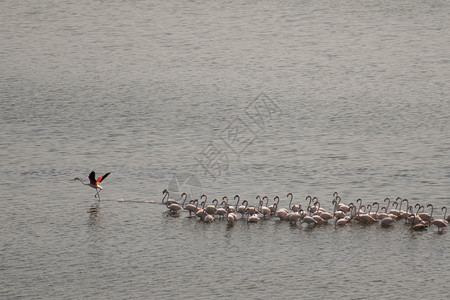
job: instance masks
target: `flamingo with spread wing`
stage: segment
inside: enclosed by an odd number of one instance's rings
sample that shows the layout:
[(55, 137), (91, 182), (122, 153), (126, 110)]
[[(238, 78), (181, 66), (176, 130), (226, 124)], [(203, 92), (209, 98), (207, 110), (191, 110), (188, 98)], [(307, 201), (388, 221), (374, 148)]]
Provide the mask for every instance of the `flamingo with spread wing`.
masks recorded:
[(95, 177), (95, 173), (93, 170), (88, 176), (90, 183), (86, 183), (82, 181), (83, 180), (77, 177), (73, 179), (75, 180), (79, 180), (83, 185), (86, 185), (96, 189), (97, 192), (95, 196), (97, 199), (97, 196), (100, 201), (100, 196), (99, 194), (102, 189), (103, 189), (101, 185), (100, 187), (100, 184), (111, 172), (106, 173), (96, 179)]

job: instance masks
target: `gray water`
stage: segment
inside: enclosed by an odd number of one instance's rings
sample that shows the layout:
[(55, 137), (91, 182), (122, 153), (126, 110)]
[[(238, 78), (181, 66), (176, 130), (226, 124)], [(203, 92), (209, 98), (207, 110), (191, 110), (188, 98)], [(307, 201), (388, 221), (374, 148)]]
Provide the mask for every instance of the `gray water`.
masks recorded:
[[(182, 213), (178, 217), (169, 215), (160, 203), (165, 187), (175, 199), (184, 191), (194, 198), (204, 192), (210, 199), (238, 195), (256, 205), (255, 195), (281, 196), (280, 206), (287, 207), (286, 193), (291, 192), (304, 206), (306, 195), (317, 196), (326, 210), (331, 210), (332, 193), (337, 190), (346, 204), (362, 197), (365, 204), (399, 196), (423, 204), (433, 203), (439, 218), (441, 205), (449, 206), (450, 104), (450, 4), (446, 1), (261, 1), (248, 4), (226, 1), (0, 1), (0, 117), (1, 193), (0, 298), (5, 299), (113, 298), (168, 299), (178, 298), (321, 299), (408, 298), (447, 299), (450, 265), (448, 228), (439, 235), (435, 226), (423, 232), (414, 232), (402, 221), (389, 228), (352, 224), (336, 230), (332, 224), (310, 228), (304, 224), (295, 227), (271, 217), (252, 225), (240, 219), (233, 227), (220, 220), (207, 225)], [(94, 190), (73, 180), (74, 176), (86, 179), (92, 169), (98, 173), (113, 172), (103, 183), (102, 202), (94, 199)]]

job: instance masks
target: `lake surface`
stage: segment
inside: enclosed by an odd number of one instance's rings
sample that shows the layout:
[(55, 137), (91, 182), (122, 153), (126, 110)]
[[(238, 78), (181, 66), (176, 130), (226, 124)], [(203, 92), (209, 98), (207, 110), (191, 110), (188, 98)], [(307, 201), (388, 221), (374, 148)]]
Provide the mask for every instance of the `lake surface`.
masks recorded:
[[(295, 200), (306, 206), (305, 196), (317, 196), (325, 209), (332, 210), (331, 201), (336, 190), (347, 204), (361, 197), (366, 204), (398, 196), (409, 199), (410, 203), (434, 204), (436, 217), (442, 217), (441, 206), (450, 206), (450, 82), (450, 3), (446, 1), (258, 1), (248, 4), (225, 1), (7, 1), (0, 2), (0, 117), (1, 193), (0, 298), (5, 299), (127, 299), (210, 299), (222, 297), (233, 299), (323, 299), (410, 298), (413, 294), (425, 299), (447, 299), (450, 261), (448, 227), (439, 235), (435, 225), (422, 232), (413, 231), (402, 221), (387, 229), (376, 225), (366, 226), (354, 223), (344, 227), (292, 225), (272, 217), (250, 225), (243, 219), (231, 226), (221, 219), (207, 225), (184, 212), (173, 217), (161, 203), (163, 189), (168, 188), (175, 199), (185, 190), (193, 199), (204, 193), (211, 199), (237, 195), (256, 206), (256, 195), (280, 196), (282, 208), (288, 205), (286, 194), (292, 191)], [(99, 174), (113, 172), (102, 184), (101, 203), (94, 198), (95, 191), (72, 178), (86, 178), (93, 169)]]

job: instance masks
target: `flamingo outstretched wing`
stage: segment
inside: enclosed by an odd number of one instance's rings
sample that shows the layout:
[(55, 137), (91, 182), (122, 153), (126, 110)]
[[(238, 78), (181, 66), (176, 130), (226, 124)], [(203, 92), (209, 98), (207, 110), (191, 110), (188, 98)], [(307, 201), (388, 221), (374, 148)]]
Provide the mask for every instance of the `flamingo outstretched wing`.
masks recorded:
[(111, 172), (109, 172), (97, 178), (97, 182), (99, 183), (103, 181)]
[(95, 173), (93, 170), (89, 175), (89, 179), (91, 184), (96, 185), (97, 183), (96, 179), (95, 178)]

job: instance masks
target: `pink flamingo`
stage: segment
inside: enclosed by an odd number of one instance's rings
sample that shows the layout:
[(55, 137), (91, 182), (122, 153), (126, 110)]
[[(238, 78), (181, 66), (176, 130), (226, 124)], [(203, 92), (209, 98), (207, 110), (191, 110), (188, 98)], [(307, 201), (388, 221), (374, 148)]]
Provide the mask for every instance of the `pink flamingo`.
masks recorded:
[(97, 192), (95, 196), (97, 199), (97, 196), (100, 202), (100, 192), (103, 188), (100, 185), (100, 184), (111, 172), (106, 173), (96, 179), (95, 177), (95, 173), (93, 170), (89, 175), (88, 177), (90, 181), (90, 183), (86, 183), (82, 181), (83, 180), (77, 177), (73, 179), (75, 180), (79, 180), (83, 185), (87, 185), (91, 187), (96, 189)]

